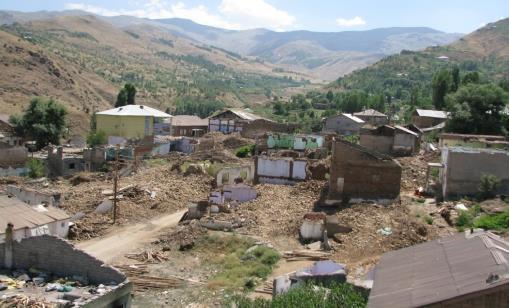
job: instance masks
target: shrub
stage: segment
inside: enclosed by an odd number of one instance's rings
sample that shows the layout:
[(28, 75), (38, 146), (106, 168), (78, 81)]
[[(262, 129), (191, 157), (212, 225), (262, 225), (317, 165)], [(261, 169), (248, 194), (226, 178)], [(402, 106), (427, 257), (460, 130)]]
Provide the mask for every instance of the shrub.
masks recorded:
[(485, 200), (490, 198), (494, 198), (498, 189), (500, 185), (500, 181), (495, 175), (489, 174), (483, 174), (480, 179), (479, 192), (479, 197), (480, 199)]
[(427, 224), (432, 225), (433, 223), (433, 218), (429, 216), (425, 217), (425, 220)]
[(240, 158), (244, 158), (254, 154), (255, 145), (247, 145), (236, 149), (235, 154), (236, 156)]
[(87, 135), (87, 139), (86, 140), (89, 147), (93, 147), (99, 145), (105, 144), (107, 143), (107, 139), (106, 134), (104, 131), (99, 131), (97, 132), (91, 132)]
[(236, 295), (231, 298), (228, 306), (235, 306), (239, 308), (275, 308), (298, 307), (322, 307), (326, 308), (341, 307), (350, 308), (365, 307), (367, 303), (368, 294), (356, 290), (351, 284), (345, 283), (334, 283), (326, 288), (320, 286), (316, 287), (311, 281), (301, 286), (292, 288), (287, 292), (277, 296), (271, 300), (263, 299), (258, 299), (252, 300), (242, 295)]
[(38, 178), (43, 177), (45, 173), (45, 169), (44, 162), (41, 160), (32, 158), (27, 161), (26, 166), (29, 170), (27, 175), (31, 178)]
[(489, 230), (500, 230), (509, 228), (509, 209), (505, 212), (500, 214), (490, 215), (483, 215), (481, 216), (475, 221), (474, 226), (478, 228), (481, 228)]
[(468, 212), (470, 211), (459, 211), (459, 214), (456, 223), (456, 227), (457, 227), (459, 231), (463, 231), (466, 228), (472, 227), (473, 225), (473, 216)]

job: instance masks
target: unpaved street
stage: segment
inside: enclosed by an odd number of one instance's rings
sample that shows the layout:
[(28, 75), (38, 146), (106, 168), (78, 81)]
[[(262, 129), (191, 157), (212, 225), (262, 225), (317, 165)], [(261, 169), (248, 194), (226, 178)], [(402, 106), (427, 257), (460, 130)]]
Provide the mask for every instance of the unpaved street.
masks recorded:
[(101, 237), (78, 243), (77, 247), (105, 262), (110, 263), (122, 259), (125, 254), (134, 251), (155, 239), (159, 232), (165, 228), (176, 226), (183, 215), (187, 210), (180, 211), (155, 218), (149, 221), (137, 223), (133, 225), (116, 228), (106, 235)]

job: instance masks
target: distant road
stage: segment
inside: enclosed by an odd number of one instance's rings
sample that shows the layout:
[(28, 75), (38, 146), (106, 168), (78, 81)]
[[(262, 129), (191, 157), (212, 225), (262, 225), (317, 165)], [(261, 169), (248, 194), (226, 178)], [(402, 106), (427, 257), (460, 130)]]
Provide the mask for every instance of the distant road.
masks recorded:
[(107, 263), (117, 262), (123, 258), (125, 254), (132, 252), (156, 239), (161, 230), (170, 227), (176, 226), (184, 214), (188, 210), (181, 210), (181, 211), (152, 219), (152, 220), (116, 228), (104, 236), (91, 239), (87, 241), (79, 242), (76, 246), (95, 257)]

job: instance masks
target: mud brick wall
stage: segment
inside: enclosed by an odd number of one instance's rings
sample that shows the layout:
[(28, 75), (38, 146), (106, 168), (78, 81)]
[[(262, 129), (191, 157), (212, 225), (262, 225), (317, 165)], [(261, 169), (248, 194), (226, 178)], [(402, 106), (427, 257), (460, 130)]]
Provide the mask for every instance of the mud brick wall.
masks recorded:
[[(14, 241), (13, 246), (13, 268), (26, 269), (33, 267), (40, 270), (49, 272), (63, 277), (77, 275), (85, 277), (93, 284), (104, 284), (112, 282), (119, 284), (127, 279), (121, 272), (90, 255), (76, 248), (66, 240), (52, 236), (46, 235), (27, 238), (19, 242)], [(0, 266), (4, 266), (4, 256), (5, 242), (0, 245)]]
[(331, 161), (329, 199), (341, 200), (345, 198), (376, 199), (394, 199), (399, 196), (401, 180), (401, 166), (394, 160), (377, 153), (373, 153), (366, 149), (357, 145), (352, 145), (345, 141), (335, 141), (333, 145), (333, 153)]
[(241, 136), (245, 138), (254, 138), (265, 133), (270, 132), (293, 133), (298, 126), (299, 125), (293, 124), (286, 124), (273, 122), (261, 119), (244, 124), (241, 132)]

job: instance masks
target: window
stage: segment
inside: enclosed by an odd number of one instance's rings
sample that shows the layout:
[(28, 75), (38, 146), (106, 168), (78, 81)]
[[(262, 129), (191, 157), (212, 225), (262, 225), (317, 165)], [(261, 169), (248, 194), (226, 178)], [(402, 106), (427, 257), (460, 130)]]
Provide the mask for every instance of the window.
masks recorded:
[(71, 163), (68, 165), (68, 169), (75, 169), (75, 163)]

